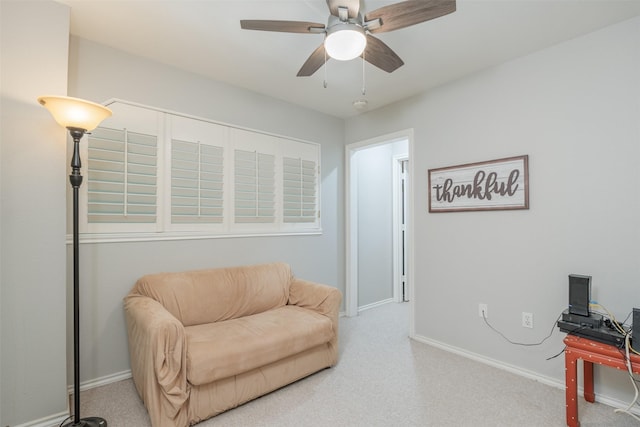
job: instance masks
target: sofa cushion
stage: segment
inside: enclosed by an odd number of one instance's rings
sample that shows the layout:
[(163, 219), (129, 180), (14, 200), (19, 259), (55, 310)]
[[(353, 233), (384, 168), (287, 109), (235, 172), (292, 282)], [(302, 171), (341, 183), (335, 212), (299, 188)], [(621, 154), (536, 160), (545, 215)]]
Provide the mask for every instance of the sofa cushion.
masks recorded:
[(185, 326), (211, 323), (259, 313), (277, 307), (286, 305), (289, 295), (289, 287), (292, 277), (290, 266), (284, 262), (258, 265), (173, 273), (162, 273), (146, 275), (138, 280), (131, 293), (150, 297), (158, 301)]
[(334, 336), (331, 320), (327, 317), (304, 308), (293, 306), (285, 306), (258, 314), (214, 323), (192, 326), (185, 328), (187, 339), (187, 379), (191, 384), (201, 385), (242, 373), (298, 353), (329, 341)]

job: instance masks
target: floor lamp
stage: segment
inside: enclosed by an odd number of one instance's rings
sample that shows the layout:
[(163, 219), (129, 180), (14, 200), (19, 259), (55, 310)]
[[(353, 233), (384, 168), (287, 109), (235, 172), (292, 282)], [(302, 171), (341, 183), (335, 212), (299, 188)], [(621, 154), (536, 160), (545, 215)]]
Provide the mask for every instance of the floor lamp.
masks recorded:
[(78, 199), (78, 191), (82, 181), (79, 143), (84, 134), (96, 128), (100, 122), (113, 114), (109, 109), (99, 104), (75, 98), (59, 96), (44, 96), (38, 98), (38, 102), (50, 111), (56, 121), (62, 126), (68, 129), (74, 142), (74, 147), (71, 165), (70, 183), (73, 189), (73, 289), (74, 311), (74, 414), (73, 421), (66, 427), (106, 427), (107, 423), (104, 419), (97, 417), (80, 418), (80, 389), (79, 328), (80, 324), (79, 313), (79, 268)]

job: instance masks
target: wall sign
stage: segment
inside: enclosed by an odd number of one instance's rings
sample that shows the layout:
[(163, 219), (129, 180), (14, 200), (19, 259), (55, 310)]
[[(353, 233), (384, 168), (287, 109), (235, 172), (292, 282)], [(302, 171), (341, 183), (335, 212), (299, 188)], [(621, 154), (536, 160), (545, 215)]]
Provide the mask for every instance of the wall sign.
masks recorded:
[(469, 211), (529, 209), (528, 168), (528, 155), (488, 161), (434, 169), (428, 170), (429, 182), (429, 212), (444, 212)]

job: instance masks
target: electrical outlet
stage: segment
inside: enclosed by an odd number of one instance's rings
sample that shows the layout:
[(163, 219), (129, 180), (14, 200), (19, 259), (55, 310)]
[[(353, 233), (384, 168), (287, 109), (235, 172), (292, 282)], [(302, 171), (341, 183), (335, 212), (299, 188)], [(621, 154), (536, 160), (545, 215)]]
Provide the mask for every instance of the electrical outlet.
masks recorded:
[(479, 316), (484, 318), (488, 318), (488, 305), (483, 303), (480, 303), (478, 307), (479, 311)]
[(532, 313), (522, 312), (522, 326), (528, 328), (533, 328), (533, 315)]

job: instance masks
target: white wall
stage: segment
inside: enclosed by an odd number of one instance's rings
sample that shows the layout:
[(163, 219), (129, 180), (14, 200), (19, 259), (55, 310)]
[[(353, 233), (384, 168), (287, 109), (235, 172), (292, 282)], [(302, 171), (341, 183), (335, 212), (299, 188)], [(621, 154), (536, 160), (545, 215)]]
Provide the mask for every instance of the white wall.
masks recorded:
[(321, 143), (322, 192), (321, 208), (323, 232), (321, 236), (297, 236), (121, 243), (81, 244), (82, 313), (83, 318), (81, 378), (83, 382), (104, 378), (129, 369), (128, 350), (122, 300), (139, 277), (148, 273), (280, 261), (290, 262), (297, 276), (334, 286), (344, 292), (343, 194), (343, 121), (338, 119), (241, 89), (229, 86), (134, 56), (85, 40), (71, 37), (69, 94), (101, 102), (111, 98), (118, 98), (258, 130)]
[(65, 189), (68, 183), (65, 150), (66, 131), (55, 123), (51, 115), (37, 103), (37, 96), (48, 94), (66, 94), (69, 20), (69, 7), (50, 1), (4, 1), (0, 2), (2, 71), (1, 76), (0, 172), (1, 194), (0, 294), (1, 318), (0, 387), (1, 391), (0, 426), (16, 425), (42, 418), (48, 419), (52, 424), (67, 413), (66, 365), (65, 232)]
[[(542, 346), (525, 348), (509, 344), (489, 329), (478, 315), (478, 302), (488, 303), (491, 323), (515, 341), (537, 342), (547, 335), (567, 303), (568, 273), (593, 275), (593, 297), (622, 319), (640, 303), (639, 285), (640, 275), (640, 209), (638, 159), (640, 155), (640, 18), (635, 18), (460, 80), (398, 104), (347, 120), (344, 138), (348, 144), (413, 126), (415, 134), (413, 165), (415, 212), (415, 289), (416, 336), (520, 368), (561, 383), (564, 375), (563, 359), (544, 360), (563, 349), (559, 331)], [(428, 214), (427, 169), (523, 154), (529, 154), (530, 209), (518, 211)], [(597, 370), (596, 392), (616, 399), (631, 400), (631, 386), (623, 373), (613, 370)], [(534, 313), (535, 328), (531, 330), (520, 327), (522, 310)]]

